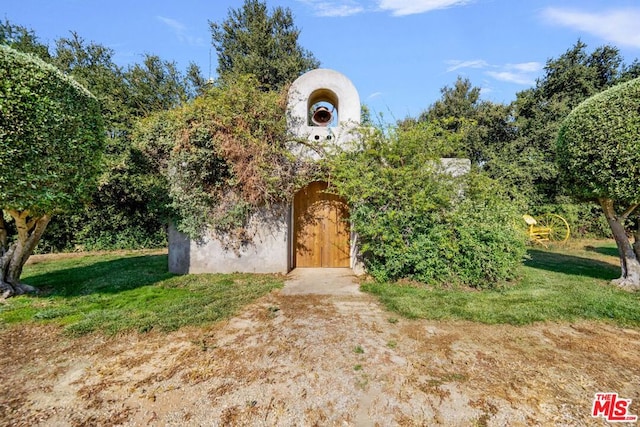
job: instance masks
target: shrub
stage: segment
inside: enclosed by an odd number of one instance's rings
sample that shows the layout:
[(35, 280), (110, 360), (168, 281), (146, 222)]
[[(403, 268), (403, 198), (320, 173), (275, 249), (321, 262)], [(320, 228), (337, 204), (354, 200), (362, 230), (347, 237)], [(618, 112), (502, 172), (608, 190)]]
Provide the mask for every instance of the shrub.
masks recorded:
[(501, 193), (499, 184), (474, 171), (456, 178), (444, 170), (440, 161), (440, 153), (450, 151), (460, 140), (461, 134), (444, 130), (438, 123), (427, 123), (407, 129), (378, 130), (365, 134), (355, 152), (341, 153), (329, 162), (333, 186), (336, 192), (347, 199), (352, 207), (351, 216), (354, 229), (358, 234), (364, 263), (369, 273), (379, 281), (395, 280), (406, 278), (434, 285), (463, 285), (479, 288), (491, 288), (516, 277), (525, 253), (525, 241), (518, 204), (508, 199)]
[(315, 165), (292, 155), (289, 149), (290, 142), (286, 130), (286, 91), (261, 91), (254, 76), (240, 76), (234, 81), (226, 81), (212, 86), (205, 93), (182, 107), (152, 115), (139, 123), (134, 137), (136, 144), (166, 180), (177, 229), (194, 238), (201, 237), (205, 227), (212, 227), (222, 234), (230, 234), (237, 243), (243, 239), (243, 230), (252, 213), (265, 206), (276, 206), (290, 200), (296, 189), (301, 188), (315, 172)]

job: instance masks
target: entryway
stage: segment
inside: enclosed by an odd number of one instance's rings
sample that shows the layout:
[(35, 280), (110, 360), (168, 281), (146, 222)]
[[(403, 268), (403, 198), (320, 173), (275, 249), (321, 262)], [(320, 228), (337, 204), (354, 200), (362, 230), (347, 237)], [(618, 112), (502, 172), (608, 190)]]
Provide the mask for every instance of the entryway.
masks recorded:
[(297, 268), (290, 272), (287, 277), (284, 287), (280, 292), (281, 295), (329, 295), (333, 296), (342, 295), (350, 295), (355, 296), (362, 295), (359, 289), (359, 285), (351, 269), (345, 268)]
[(350, 231), (348, 206), (345, 200), (336, 195), (324, 192), (328, 186), (327, 182), (318, 181), (311, 183), (297, 193), (294, 199), (294, 267), (299, 268), (350, 268)]

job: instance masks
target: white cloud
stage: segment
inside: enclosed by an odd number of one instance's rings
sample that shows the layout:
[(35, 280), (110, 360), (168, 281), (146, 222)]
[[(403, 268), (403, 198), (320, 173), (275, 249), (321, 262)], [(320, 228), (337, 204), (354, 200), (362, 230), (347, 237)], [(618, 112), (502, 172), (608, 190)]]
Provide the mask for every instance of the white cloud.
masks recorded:
[(314, 9), (317, 16), (324, 17), (345, 17), (355, 15), (365, 11), (365, 8), (359, 3), (353, 0), (340, 0), (325, 2), (320, 2), (313, 0), (297, 0)]
[(171, 29), (174, 33), (180, 42), (188, 44), (194, 46), (205, 46), (205, 42), (202, 38), (193, 36), (189, 34), (188, 29), (185, 25), (178, 21), (174, 19), (161, 16), (156, 16), (157, 19)]
[(365, 99), (370, 100), (383, 96), (383, 92), (375, 92), (371, 94)]
[(187, 29), (186, 28), (183, 24), (176, 20), (170, 18), (159, 16), (156, 18), (165, 24), (173, 30), (177, 32), (183, 32)]
[(364, 8), (360, 6), (341, 5), (331, 6), (326, 4), (322, 4), (317, 6), (317, 15), (324, 17), (342, 17), (351, 16), (363, 12)]
[(521, 73), (508, 71), (487, 71), (486, 74), (494, 78), (494, 79), (506, 82), (519, 84), (520, 85), (528, 85), (530, 86), (535, 84), (535, 79), (527, 75)]
[(628, 8), (630, 9), (614, 9), (597, 13), (591, 13), (574, 10), (557, 8), (548, 8), (544, 10), (542, 15), (548, 22), (586, 32), (618, 45), (630, 46), (640, 48), (640, 9)]
[[(317, 16), (326, 17), (343, 17), (355, 15), (365, 12), (380, 11), (389, 11), (394, 16), (403, 16), (424, 13), (435, 10), (464, 5), (477, 0), (365, 0), (331, 0), (323, 2), (319, 2), (316, 0), (296, 0), (312, 8)], [(370, 5), (373, 1), (378, 7)]]
[(528, 62), (524, 63), (512, 64), (507, 64), (507, 68), (516, 70), (523, 73), (536, 73), (543, 69), (543, 64), (536, 62)]
[(483, 86), (482, 88), (481, 86), (480, 92), (481, 96), (486, 96), (494, 92), (494, 89), (488, 86)]
[(474, 0), (379, 0), (379, 8), (383, 10), (391, 11), (392, 15), (397, 16), (403, 16), (423, 13), (435, 10), (448, 8), (455, 6), (462, 6)]
[[(501, 65), (496, 65), (490, 64), (486, 61), (481, 59), (473, 60), (449, 60), (444, 62), (449, 65), (446, 71), (451, 72), (466, 68), (479, 69), (487, 69), (483, 73), (496, 80), (523, 85), (533, 85), (538, 74), (543, 68), (543, 63), (535, 62), (512, 63)], [(486, 94), (492, 90), (488, 88), (483, 88)]]
[(444, 62), (450, 65), (446, 70), (448, 72), (456, 71), (456, 70), (464, 68), (485, 68), (489, 66), (487, 62), (483, 60), (469, 60), (465, 61), (457, 60), (449, 60)]
[(535, 84), (535, 79), (537, 75), (543, 68), (543, 64), (536, 62), (526, 62), (520, 63), (507, 64), (501, 67), (496, 67), (499, 71), (487, 71), (486, 74), (495, 79), (501, 81), (523, 85), (531, 86)]

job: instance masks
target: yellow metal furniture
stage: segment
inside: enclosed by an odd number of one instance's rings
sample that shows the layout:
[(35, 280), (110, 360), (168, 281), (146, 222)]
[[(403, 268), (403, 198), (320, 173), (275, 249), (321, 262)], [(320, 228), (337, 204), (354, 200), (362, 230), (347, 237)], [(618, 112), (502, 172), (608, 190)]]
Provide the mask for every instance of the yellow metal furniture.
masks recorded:
[(528, 227), (528, 236), (533, 243), (539, 244), (545, 247), (548, 247), (549, 243), (563, 243), (568, 240), (570, 233), (570, 228), (568, 222), (562, 217), (556, 214), (544, 214), (537, 219), (529, 215), (523, 215), (523, 218)]

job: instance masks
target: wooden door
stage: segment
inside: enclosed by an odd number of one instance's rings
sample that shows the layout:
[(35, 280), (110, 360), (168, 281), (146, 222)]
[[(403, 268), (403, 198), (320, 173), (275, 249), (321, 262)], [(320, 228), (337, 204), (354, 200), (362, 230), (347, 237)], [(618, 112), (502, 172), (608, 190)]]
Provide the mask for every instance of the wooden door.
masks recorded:
[(350, 239), (349, 214), (346, 202), (338, 196), (326, 193), (327, 183), (323, 182), (313, 182), (296, 194), (294, 201), (294, 231), (295, 267), (323, 267), (327, 268), (350, 267)]

